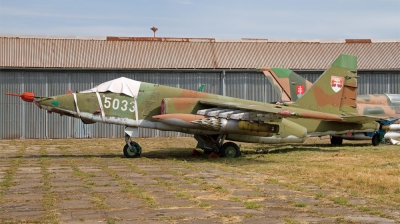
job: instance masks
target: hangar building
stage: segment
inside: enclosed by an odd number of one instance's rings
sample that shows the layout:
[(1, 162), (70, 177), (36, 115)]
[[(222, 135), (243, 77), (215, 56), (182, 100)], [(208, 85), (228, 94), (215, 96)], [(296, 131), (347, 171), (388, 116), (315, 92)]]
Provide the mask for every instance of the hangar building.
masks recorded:
[[(212, 93), (265, 102), (279, 101), (278, 96), (264, 75), (255, 68), (264, 67), (281, 67), (290, 68), (309, 80), (314, 81), (335, 59), (341, 53), (350, 54), (358, 56), (359, 94), (376, 93), (389, 93), (400, 94), (400, 40), (345, 39), (341, 40), (282, 40), (260, 39), (169, 38), (115, 37), (80, 37), (0, 35), (0, 139), (37, 138), (116, 138), (124, 136), (123, 127), (109, 124), (97, 124), (85, 125), (78, 119), (49, 114), (32, 104), (22, 101), (18, 98), (5, 96), (4, 92), (21, 93), (28, 90), (38, 96), (48, 96), (62, 94), (69, 90), (78, 91), (89, 89), (103, 82), (123, 76), (129, 78), (141, 81), (195, 90), (204, 83), (204, 92)], [(187, 136), (180, 133), (141, 129), (139, 137), (176, 136)]]

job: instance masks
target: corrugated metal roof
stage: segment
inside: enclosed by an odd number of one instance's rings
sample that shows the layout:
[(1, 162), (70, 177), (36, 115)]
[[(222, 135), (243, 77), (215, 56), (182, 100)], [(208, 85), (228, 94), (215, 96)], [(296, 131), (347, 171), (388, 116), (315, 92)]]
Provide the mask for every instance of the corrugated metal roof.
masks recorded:
[(400, 40), (372, 40), (368, 39), (322, 40), (279, 40), (242, 38), (238, 39), (190, 38), (159, 38), (137, 37), (101, 37), (95, 38), (63, 37), (41, 36), (43, 37), (1, 35), (0, 40), (0, 68), (55, 68), (134, 69), (233, 69), (244, 69), (262, 67), (285, 67), (293, 69), (316, 70), (326, 69), (339, 54), (344, 53), (359, 56), (359, 70), (400, 70)]

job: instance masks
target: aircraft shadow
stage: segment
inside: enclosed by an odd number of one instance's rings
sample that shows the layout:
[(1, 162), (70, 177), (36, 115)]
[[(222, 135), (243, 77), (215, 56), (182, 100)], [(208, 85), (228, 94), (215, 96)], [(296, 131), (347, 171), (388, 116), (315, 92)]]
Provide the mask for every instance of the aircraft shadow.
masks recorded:
[(335, 153), (339, 151), (338, 149), (333, 150), (329, 150), (323, 149), (325, 147), (319, 147), (311, 146), (309, 147), (305, 146), (297, 147), (299, 146), (290, 147), (286, 146), (280, 147), (265, 147), (267, 148), (262, 147), (258, 148), (255, 150), (249, 150), (244, 153), (249, 155), (256, 154), (275, 154), (284, 153), (299, 152), (297, 151), (303, 152), (307, 152), (305, 151), (312, 152), (316, 152), (331, 153)]
[(329, 153), (334, 153), (339, 151), (347, 147), (373, 147), (370, 142), (366, 143), (355, 143), (351, 142), (349, 143), (345, 143), (341, 145), (335, 145), (320, 143), (321, 144), (309, 143), (296, 144), (278, 145), (270, 145), (264, 148), (265, 147), (260, 147), (258, 148), (269, 153), (285, 153), (299, 151), (311, 151)]
[[(250, 148), (242, 148), (242, 154), (244, 158), (249, 159), (251, 158), (245, 156), (269, 154), (288, 153), (304, 151), (313, 152), (332, 153), (336, 153), (340, 151), (342, 147), (366, 147), (371, 146), (369, 143), (345, 144), (338, 146), (333, 146), (329, 144), (307, 144), (297, 144), (271, 145), (267, 145), (258, 147)], [(196, 156), (191, 155), (194, 148), (163, 148), (154, 150), (146, 151), (146, 149), (143, 150), (141, 157), (149, 158), (166, 159), (172, 159), (197, 160), (209, 159), (207, 154), (203, 154), (202, 150), (198, 149), (197, 150), (200, 154)], [(96, 154), (64, 155), (48, 155), (44, 156), (40, 155), (26, 155), (22, 158), (28, 159), (30, 158), (35, 159), (42, 158), (46, 157), (54, 159), (69, 158), (125, 158), (121, 150), (121, 153), (109, 154)], [(9, 156), (10, 159), (15, 158), (20, 158), (20, 156)]]
[(3, 159), (12, 159), (17, 158), (32, 159), (49, 158), (53, 159), (72, 158), (117, 158), (124, 157), (121, 151), (121, 155), (117, 154), (110, 154), (92, 155), (91, 154), (85, 155), (44, 155), (46, 156), (40, 155), (33, 155), (15, 156), (11, 156), (3, 157)]

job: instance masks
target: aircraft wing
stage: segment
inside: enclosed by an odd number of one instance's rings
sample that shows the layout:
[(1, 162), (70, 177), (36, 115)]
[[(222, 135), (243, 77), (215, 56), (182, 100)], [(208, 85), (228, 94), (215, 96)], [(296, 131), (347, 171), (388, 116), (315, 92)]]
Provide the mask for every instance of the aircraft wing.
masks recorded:
[(349, 116), (342, 116), (321, 112), (313, 111), (309, 110), (299, 109), (292, 110), (292, 108), (286, 108), (278, 105), (274, 106), (253, 105), (245, 103), (235, 102), (228, 102), (223, 100), (215, 99), (202, 99), (198, 101), (205, 105), (215, 106), (219, 108), (234, 109), (250, 112), (256, 112), (260, 115), (267, 115), (265, 114), (273, 115), (277, 118), (283, 118), (287, 117), (298, 118), (303, 118), (323, 120), (330, 121), (335, 121), (347, 123), (365, 123), (382, 120), (384, 118), (378, 117), (361, 115)]
[(239, 109), (249, 111), (253, 111), (271, 113), (277, 113), (281, 111), (280, 109), (258, 105), (253, 105), (244, 103), (236, 102), (228, 102), (223, 100), (215, 99), (200, 99), (199, 102), (206, 105), (217, 106), (217, 107), (233, 109)]
[(272, 115), (277, 118), (293, 117), (294, 118), (306, 118), (322, 120), (335, 121), (343, 121), (343, 119), (339, 116), (332, 114), (301, 109), (296, 109), (292, 110), (278, 105), (274, 106), (269, 104), (265, 106), (261, 105), (254, 105), (246, 103), (234, 102), (228, 102), (223, 100), (215, 99), (202, 99), (198, 101), (202, 104), (219, 107), (219, 108), (234, 109), (241, 110), (249, 112), (256, 112), (259, 114), (256, 116), (268, 115)]

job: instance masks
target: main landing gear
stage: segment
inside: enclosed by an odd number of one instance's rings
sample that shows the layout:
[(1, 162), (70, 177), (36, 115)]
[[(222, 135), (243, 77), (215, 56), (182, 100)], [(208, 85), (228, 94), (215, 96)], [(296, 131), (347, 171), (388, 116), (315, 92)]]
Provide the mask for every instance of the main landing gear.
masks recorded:
[(381, 134), (377, 133), (375, 133), (372, 138), (372, 144), (373, 146), (377, 146), (381, 143), (382, 143), (384, 138), (383, 137)]
[(217, 154), (222, 157), (226, 157), (231, 158), (239, 157), (241, 154), (240, 148), (236, 143), (232, 142), (228, 142), (224, 143), (224, 142), (226, 135), (194, 135), (194, 137), (198, 142), (196, 147), (199, 148), (203, 149), (205, 154), (209, 154), (213, 152)]
[(342, 145), (343, 141), (343, 138), (335, 137), (337, 136), (331, 136), (330, 143), (331, 141), (331, 145)]

